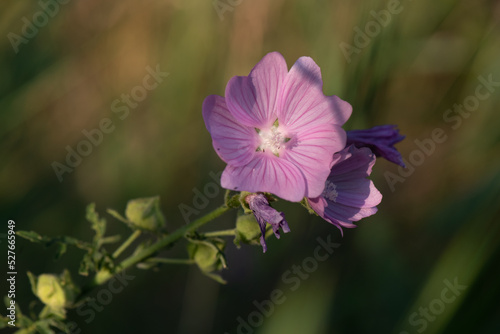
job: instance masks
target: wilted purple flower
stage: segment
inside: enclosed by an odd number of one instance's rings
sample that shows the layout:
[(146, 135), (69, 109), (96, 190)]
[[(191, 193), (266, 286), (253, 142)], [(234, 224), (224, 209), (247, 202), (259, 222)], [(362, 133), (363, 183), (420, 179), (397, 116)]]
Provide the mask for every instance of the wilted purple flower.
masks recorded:
[(342, 231), (342, 227), (349, 228), (357, 227), (352, 223), (363, 218), (375, 214), (377, 210), (376, 206), (381, 202), (382, 196), (375, 187), (372, 181), (366, 178), (371, 172), (376, 159), (374, 154), (367, 148), (358, 148), (350, 146), (339, 152), (334, 155), (333, 167), (325, 185), (322, 195), (316, 198), (308, 198), (309, 206), (319, 215), (329, 222), (335, 225)]
[(350, 116), (352, 108), (348, 103), (335, 96), (325, 96), (322, 91), (322, 82), (320, 69), (310, 57), (300, 57), (289, 71), (281, 53), (274, 52), (266, 55), (252, 70), (248, 76), (235, 76), (227, 84), (224, 97), (213, 95), (207, 97), (203, 104), (203, 115), (206, 126), (212, 137), (213, 145), (220, 158), (228, 164), (221, 177), (221, 187), (234, 190), (253, 192), (268, 192), (290, 201), (299, 201), (305, 197), (317, 197), (322, 193), (325, 181), (330, 171), (333, 154), (345, 147), (346, 133), (341, 127)]
[(353, 144), (357, 147), (369, 147), (375, 154), (403, 167), (406, 167), (402, 159), (401, 155), (393, 145), (403, 140), (406, 136), (400, 135), (396, 125), (380, 125), (382, 126), (377, 126), (364, 130), (355, 130), (347, 131), (347, 146)]
[(282, 228), (283, 232), (286, 233), (290, 232), (290, 230), (283, 213), (277, 211), (269, 205), (269, 202), (263, 194), (250, 194), (245, 199), (253, 213), (256, 219), (259, 224), (261, 232), (260, 242), (263, 248), (264, 254), (267, 250), (267, 246), (265, 242), (266, 226), (266, 222), (270, 224), (273, 230), (275, 236), (279, 239), (280, 235), (279, 228)]

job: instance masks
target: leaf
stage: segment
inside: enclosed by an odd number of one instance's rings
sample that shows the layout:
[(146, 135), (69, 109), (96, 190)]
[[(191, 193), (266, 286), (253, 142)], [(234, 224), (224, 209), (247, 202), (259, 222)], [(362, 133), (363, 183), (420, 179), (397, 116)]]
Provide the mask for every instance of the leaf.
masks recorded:
[(22, 230), (16, 232), (16, 235), (26, 239), (32, 242), (40, 243), (44, 243), (45, 244), (51, 241), (51, 239), (47, 237), (41, 235), (33, 231), (22, 231)]
[(10, 319), (1, 315), (0, 316), (0, 329), (5, 328), (7, 327), (8, 323), (10, 320)]
[(35, 296), (37, 293), (37, 279), (35, 275), (29, 271), (28, 270), (27, 275), (29, 279), (32, 291)]
[(126, 225), (130, 226), (131, 222), (129, 221), (124, 217), (116, 211), (112, 209), (107, 209), (107, 213), (119, 220), (126, 224)]
[[(81, 249), (86, 250), (90, 250), (94, 247), (92, 245), (84, 241), (72, 237), (66, 236), (58, 237), (50, 238), (52, 237), (43, 236), (33, 231), (17, 231), (16, 234), (32, 242), (40, 243), (47, 247), (55, 243), (58, 244), (62, 244), (74, 246)], [(59, 246), (58, 252), (65, 251), (65, 250), (60, 248), (65, 246)]]
[(95, 203), (92, 203), (87, 206), (86, 214), (86, 218), (91, 224), (92, 229), (95, 231), (94, 242), (94, 244), (98, 244), (100, 239), (104, 236), (106, 229), (106, 221), (104, 218), (100, 219), (98, 214), (95, 210)]
[(36, 322), (35, 324), (37, 331), (41, 334), (55, 334), (55, 333), (51, 328), (50, 330), (50, 325), (45, 321), (38, 321), (40, 322)]
[(67, 244), (65, 243), (58, 243), (58, 248), (57, 250), (54, 258), (57, 260), (58, 259), (66, 252), (67, 248)]
[(89, 271), (94, 269), (95, 267), (91, 257), (90, 254), (85, 254), (81, 262), (80, 263), (79, 271), (78, 271), (80, 275), (87, 276), (89, 275)]
[(227, 284), (227, 281), (223, 279), (220, 275), (212, 273), (203, 272), (205, 275), (212, 279), (221, 284)]

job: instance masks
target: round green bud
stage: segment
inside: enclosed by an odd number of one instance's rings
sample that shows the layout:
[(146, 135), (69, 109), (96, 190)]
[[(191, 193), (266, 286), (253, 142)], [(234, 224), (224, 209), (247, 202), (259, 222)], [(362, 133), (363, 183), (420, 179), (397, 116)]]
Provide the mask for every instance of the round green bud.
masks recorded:
[(127, 203), (127, 207), (125, 213), (126, 217), (134, 227), (141, 229), (152, 231), (157, 231), (165, 225), (165, 220), (163, 215), (159, 207), (159, 198), (157, 195), (156, 197), (142, 198), (131, 200)]
[(55, 309), (59, 309), (63, 308), (67, 301), (67, 297), (65, 291), (61, 285), (58, 277), (54, 275), (50, 274), (43, 274), (38, 277), (37, 282), (36, 293), (37, 295), (43, 303)]
[(258, 243), (258, 239), (260, 238), (261, 234), (260, 227), (253, 214), (245, 214), (238, 216), (236, 223), (236, 237), (235, 242), (239, 243), (240, 242), (253, 244)]
[(222, 252), (225, 246), (225, 243), (220, 241), (209, 242), (207, 241), (202, 241), (198, 242), (189, 244), (188, 249), (190, 256), (196, 263), (202, 271), (206, 272), (210, 272), (222, 269), (224, 267), (223, 262), (223, 256)]

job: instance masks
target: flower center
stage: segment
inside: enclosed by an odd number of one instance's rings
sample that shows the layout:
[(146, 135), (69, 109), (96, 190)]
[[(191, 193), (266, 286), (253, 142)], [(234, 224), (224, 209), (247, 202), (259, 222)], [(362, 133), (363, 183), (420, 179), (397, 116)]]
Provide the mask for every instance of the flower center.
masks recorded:
[(286, 141), (286, 139), (278, 129), (278, 126), (273, 126), (268, 130), (260, 130), (259, 135), (261, 142), (258, 150), (262, 150), (264, 152), (267, 150), (272, 152), (274, 155), (279, 156), (279, 152), (282, 146)]
[(322, 196), (326, 199), (331, 201), (336, 202), (336, 198), (338, 197), (338, 193), (336, 190), (336, 185), (330, 181), (328, 179), (325, 183), (325, 188), (322, 194)]

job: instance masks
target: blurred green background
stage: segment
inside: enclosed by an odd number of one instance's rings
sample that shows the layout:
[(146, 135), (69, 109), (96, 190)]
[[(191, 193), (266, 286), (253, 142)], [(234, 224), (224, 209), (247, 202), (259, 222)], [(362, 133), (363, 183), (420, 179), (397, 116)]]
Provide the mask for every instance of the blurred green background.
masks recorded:
[[(221, 286), (202, 275), (196, 267), (164, 266), (157, 272), (129, 270), (134, 279), (87, 324), (88, 317), (70, 311), (69, 318), (85, 333), (499, 333), (500, 185), (500, 87), (491, 87), (490, 95), (468, 114), (446, 113), (454, 105), (472, 102), (481, 76), (500, 83), (500, 1), (460, 0), (352, 1), (221, 0), (217, 1), (74, 1), (46, 8), (50, 15), (38, 15), (44, 6), (35, 1), (3, 1), (0, 7), (0, 122), (0, 202), (4, 231), (8, 219), (15, 219), (18, 230), (34, 230), (43, 234), (91, 238), (91, 232), (84, 218), (86, 204), (95, 201), (98, 211), (108, 218), (110, 233), (128, 233), (125, 226), (105, 213), (106, 207), (123, 211), (128, 199), (159, 195), (171, 231), (184, 223), (179, 204), (193, 205), (194, 189), (202, 190), (212, 181), (209, 173), (223, 171), (224, 163), (215, 155), (201, 115), (202, 100), (209, 94), (224, 95), (225, 84), (233, 75), (246, 75), (267, 52), (280, 51), (291, 66), (299, 56), (311, 56), (322, 69), (325, 95), (337, 95), (353, 104), (354, 112), (345, 129), (365, 128), (382, 124), (397, 124), (406, 139), (397, 146), (406, 160), (412, 157), (420, 165), (400, 172), (395, 165), (379, 159), (371, 176), (384, 198), (376, 215), (361, 221), (356, 229), (344, 231), (343, 238), (337, 229), (292, 203), (281, 201), (275, 206), (285, 212), (292, 232), (277, 240), (270, 236), (266, 255), (257, 246), (244, 246), (238, 250), (230, 242), (226, 252), (229, 266), (222, 274), (229, 284)], [(76, 271), (81, 253), (72, 250), (57, 262), (52, 260), (55, 251), (17, 238), (17, 272), (60, 273), (66, 266)], [(52, 162), (65, 163), (68, 145), (74, 149), (85, 137), (82, 131), (96, 129), (105, 117), (116, 127), (59, 183)], [(126, 115), (112, 111), (113, 102), (142, 83), (148, 68), (158, 66), (170, 74)], [(293, 289), (281, 276), (313, 255), (319, 238), (329, 237), (341, 246)], [(418, 161), (416, 140), (426, 141), (438, 127), (448, 139)], [(33, 298), (26, 275), (19, 274), (17, 301), (25, 311)], [(285, 301), (259, 318), (256, 304), (269, 300), (274, 289), (282, 290)], [(466, 286), (451, 303), (442, 303), (446, 281)], [(206, 226), (207, 230), (233, 227), (234, 211)], [(23, 26), (35, 19), (40, 27), (23, 37)], [(407, 175), (390, 189), (386, 174)], [(222, 203), (223, 191), (202, 210), (206, 212)], [(175, 257), (187, 256), (181, 244), (170, 251)], [(346, 57), (341, 49), (348, 44), (359, 49)], [(356, 30), (372, 29), (364, 40)], [(421, 314), (420, 307), (431, 309), (428, 317)], [(239, 319), (257, 324), (241, 326)], [(455, 117), (453, 122), (444, 120), (446, 115)]]

